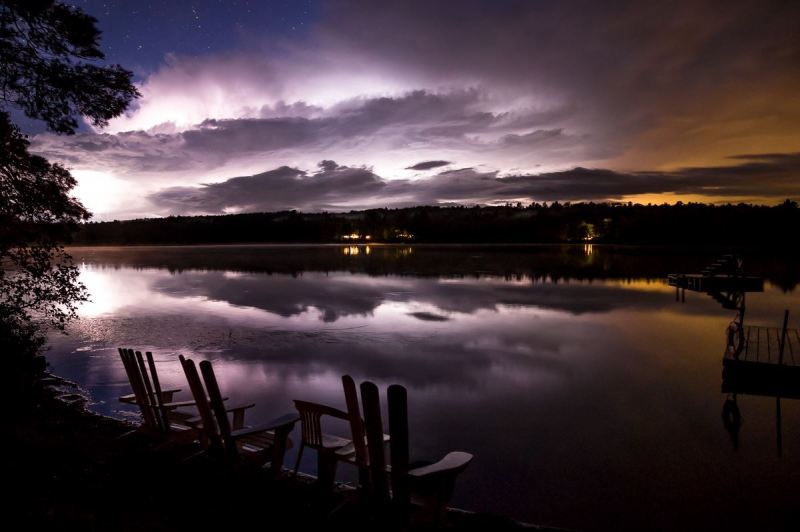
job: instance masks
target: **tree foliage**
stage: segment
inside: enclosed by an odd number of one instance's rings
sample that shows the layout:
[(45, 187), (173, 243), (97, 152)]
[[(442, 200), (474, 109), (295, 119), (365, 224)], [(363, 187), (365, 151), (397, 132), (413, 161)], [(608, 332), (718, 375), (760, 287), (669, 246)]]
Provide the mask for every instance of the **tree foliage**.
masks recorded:
[(101, 127), (111, 118), (120, 114), (138, 93), (131, 82), (132, 74), (119, 66), (101, 64), (104, 57), (98, 45), (100, 34), (95, 20), (77, 8), (46, 0), (0, 0), (0, 352), (14, 355), (20, 367), (12, 368), (22, 375), (29, 373), (27, 363), (43, 344), (42, 333), (47, 325), (62, 329), (66, 322), (75, 315), (76, 304), (87, 299), (86, 289), (78, 282), (78, 273), (63, 245), (80, 222), (89, 218), (90, 214), (69, 192), (77, 183), (67, 169), (30, 153), (28, 140), (12, 121), (8, 110), (16, 108), (31, 118), (42, 120), (52, 132), (74, 134), (81, 118)]
[(75, 180), (66, 169), (27, 152), (28, 142), (4, 112), (0, 114), (0, 237), (0, 260), (4, 261), (0, 274), (0, 320), (17, 329), (35, 317), (59, 328), (74, 314), (74, 304), (86, 298), (84, 290), (77, 281), (77, 273), (61, 243), (68, 239), (69, 233), (77, 228), (77, 223), (89, 218), (89, 214), (79, 202), (69, 196), (69, 191), (75, 184)]
[(0, 74), (0, 99), (23, 110), (28, 117), (44, 120), (50, 129), (59, 133), (73, 133), (78, 126), (77, 116), (87, 117), (94, 125), (106, 125), (109, 119), (122, 113), (137, 93), (131, 82), (132, 73), (117, 65), (102, 65), (93, 63), (105, 58), (99, 47), (100, 32), (95, 25), (97, 21), (77, 8), (45, 0), (1, 0), (0, 5)]
[(213, 216), (186, 216), (83, 224), (75, 239), (82, 244), (204, 244), (264, 242), (354, 243), (345, 236), (356, 234), (363, 236), (357, 242), (430, 243), (596, 243), (641, 245), (720, 246), (731, 248), (767, 247), (789, 253), (797, 253), (798, 234), (788, 229), (800, 226), (800, 210), (795, 202), (788, 200), (778, 206), (699, 204), (654, 205), (599, 203), (564, 203), (494, 206), (427, 206), (392, 209), (376, 209), (338, 213), (302, 213), (298, 212), (248, 213)]

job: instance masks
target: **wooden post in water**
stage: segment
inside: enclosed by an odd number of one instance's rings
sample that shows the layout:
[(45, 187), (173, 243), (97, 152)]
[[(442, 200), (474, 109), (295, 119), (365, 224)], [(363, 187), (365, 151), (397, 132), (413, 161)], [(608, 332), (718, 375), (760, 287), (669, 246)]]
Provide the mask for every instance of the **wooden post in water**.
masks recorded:
[(780, 341), (779, 348), (779, 365), (783, 365), (783, 359), (787, 333), (789, 312), (787, 308), (785, 311)]
[(378, 506), (382, 506), (389, 502), (389, 494), (383, 443), (383, 427), (381, 415), (379, 393), (378, 387), (374, 383), (367, 381), (360, 385), (367, 440), (367, 447), (370, 462), (369, 466), (374, 499)]
[(776, 438), (777, 456), (780, 457), (782, 456), (782, 426), (781, 403), (781, 399), (779, 395), (776, 399)]
[(392, 499), (399, 515), (402, 519), (407, 514), (410, 503), (409, 479), (407, 475), (409, 468), (409, 436), (407, 398), (407, 391), (403, 386), (395, 384), (388, 387), (389, 422), (391, 441), (390, 453), (392, 472)]
[[(776, 399), (776, 435), (777, 453), (778, 457), (782, 457), (782, 426), (781, 403), (781, 398), (779, 395)], [(789, 310), (786, 308), (782, 328), (779, 346), (779, 359), (778, 364), (782, 365), (783, 361), (786, 339), (788, 324)]]

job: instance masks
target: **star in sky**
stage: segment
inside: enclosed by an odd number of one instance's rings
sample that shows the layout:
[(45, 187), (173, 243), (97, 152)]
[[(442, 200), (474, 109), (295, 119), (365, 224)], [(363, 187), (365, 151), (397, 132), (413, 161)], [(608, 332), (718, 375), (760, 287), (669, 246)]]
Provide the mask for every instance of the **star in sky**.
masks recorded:
[(246, 0), (178, 0), (167, 2), (154, 2), (82, 0), (73, 4), (97, 18), (103, 33), (102, 47), (109, 62), (122, 64), (134, 71), (139, 80), (162, 65), (166, 54), (189, 55), (234, 50), (242, 41), (253, 40), (268, 34), (274, 37), (288, 36), (312, 25), (318, 7), (315, 1), (303, 0), (265, 0), (253, 2)]

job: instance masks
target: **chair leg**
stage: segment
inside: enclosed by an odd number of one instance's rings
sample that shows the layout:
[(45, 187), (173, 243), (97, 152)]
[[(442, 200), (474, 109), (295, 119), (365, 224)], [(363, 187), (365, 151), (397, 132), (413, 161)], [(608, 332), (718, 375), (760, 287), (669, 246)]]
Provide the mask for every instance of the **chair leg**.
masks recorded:
[(335, 484), (335, 479), (338, 461), (333, 453), (320, 450), (318, 452), (318, 478), (317, 483), (323, 493), (327, 493), (331, 492)]
[(273, 476), (278, 477), (282, 474), (284, 459), (289, 440), (289, 434), (290, 430), (279, 430), (281, 429), (275, 431), (275, 439), (272, 448), (272, 455), (271, 472)]
[(302, 442), (298, 451), (298, 454), (294, 470), (294, 476), (296, 476), (297, 475), (301, 459), (305, 446), (306, 445)]

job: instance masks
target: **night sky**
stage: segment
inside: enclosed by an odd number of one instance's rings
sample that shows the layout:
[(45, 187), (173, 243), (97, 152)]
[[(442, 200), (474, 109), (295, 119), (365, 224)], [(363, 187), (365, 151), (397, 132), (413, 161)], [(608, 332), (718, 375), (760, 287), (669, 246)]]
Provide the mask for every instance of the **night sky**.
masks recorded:
[(312, 211), (423, 204), (492, 203), (565, 200), (664, 202), (686, 201), (775, 203), (800, 196), (800, 2), (775, 1), (600, 2), (520, 1), (177, 1), (170, 2), (86, 1), (74, 3), (98, 19), (108, 60), (132, 70), (143, 97), (102, 131), (85, 126), (75, 137), (55, 136), (27, 123), (35, 151), (66, 164), (80, 180), (76, 193), (99, 219), (291, 209)]

